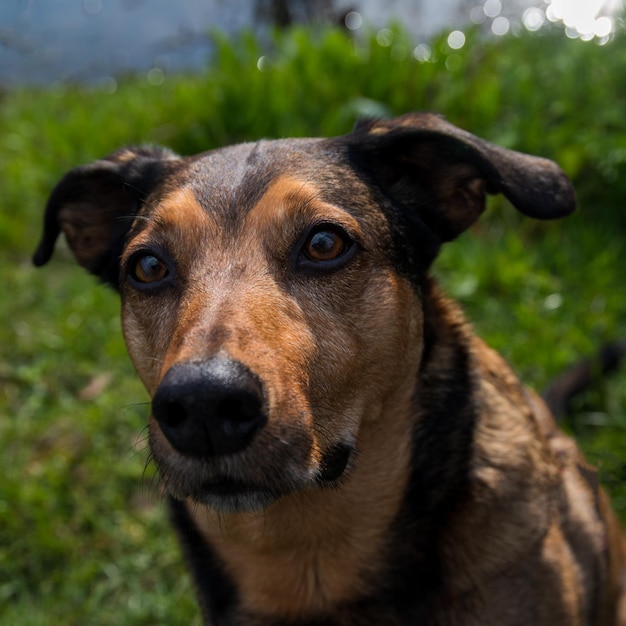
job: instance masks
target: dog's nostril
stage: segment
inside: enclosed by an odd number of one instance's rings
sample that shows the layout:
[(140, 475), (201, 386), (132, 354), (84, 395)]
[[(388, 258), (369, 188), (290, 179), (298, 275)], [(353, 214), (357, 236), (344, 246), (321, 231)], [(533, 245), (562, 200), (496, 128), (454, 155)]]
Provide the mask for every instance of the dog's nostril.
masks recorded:
[(175, 401), (171, 401), (164, 404), (160, 413), (161, 413), (159, 420), (171, 427), (175, 427), (183, 423), (188, 418), (188, 412), (186, 408), (182, 403)]

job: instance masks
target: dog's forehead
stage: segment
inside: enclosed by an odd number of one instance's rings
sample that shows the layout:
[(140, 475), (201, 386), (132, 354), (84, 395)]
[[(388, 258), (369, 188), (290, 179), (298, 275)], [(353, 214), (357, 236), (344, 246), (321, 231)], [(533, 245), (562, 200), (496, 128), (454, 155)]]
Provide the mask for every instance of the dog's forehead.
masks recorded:
[(190, 163), (188, 170), (189, 185), (201, 204), (208, 210), (218, 209), (244, 212), (250, 209), (274, 182), (277, 178), (287, 176), (314, 184), (321, 191), (331, 193), (336, 190), (338, 182), (345, 179), (350, 169), (345, 162), (341, 148), (332, 141), (320, 139), (284, 139), (231, 146), (201, 155)]
[(165, 219), (172, 205), (171, 198), (181, 196), (180, 191), (184, 190), (188, 205), (194, 204), (213, 220), (230, 229), (239, 227), (249, 215), (269, 195), (277, 201), (281, 198), (288, 204), (303, 203), (314, 200), (348, 208), (358, 217), (359, 208), (371, 205), (366, 196), (370, 192), (351, 169), (341, 146), (325, 139), (285, 139), (242, 144), (222, 148), (185, 159), (173, 179), (168, 180), (147, 205), (147, 210)]

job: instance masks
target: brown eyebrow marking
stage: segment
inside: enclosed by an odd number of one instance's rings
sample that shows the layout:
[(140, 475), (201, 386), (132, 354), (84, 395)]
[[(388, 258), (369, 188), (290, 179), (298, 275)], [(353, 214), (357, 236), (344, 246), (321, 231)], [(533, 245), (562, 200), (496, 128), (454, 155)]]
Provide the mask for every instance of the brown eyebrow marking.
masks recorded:
[(185, 246), (185, 242), (191, 239), (198, 240), (212, 233), (217, 236), (220, 231), (212, 216), (200, 205), (192, 189), (184, 187), (167, 194), (156, 204), (149, 213), (136, 216), (143, 224), (135, 226), (136, 234), (125, 250), (122, 261), (140, 246), (153, 244), (176, 247)]
[[(316, 220), (337, 221), (356, 234), (361, 235), (361, 228), (359, 222), (347, 211), (324, 200), (322, 196), (322, 191), (311, 182), (287, 175), (278, 178), (272, 183), (264, 194), (251, 210), (245, 222), (254, 228), (267, 228), (270, 222), (280, 222), (285, 229), (291, 227), (294, 231), (305, 227)], [(290, 217), (290, 224), (286, 223), (285, 218), (288, 213)]]

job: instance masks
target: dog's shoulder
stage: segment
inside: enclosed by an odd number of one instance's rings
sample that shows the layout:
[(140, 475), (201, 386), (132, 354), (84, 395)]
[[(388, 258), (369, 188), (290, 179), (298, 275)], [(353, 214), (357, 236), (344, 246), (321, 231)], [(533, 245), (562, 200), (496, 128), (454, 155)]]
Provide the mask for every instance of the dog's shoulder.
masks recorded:
[[(597, 600), (600, 594), (618, 595), (620, 571), (608, 561), (607, 542), (613, 543), (619, 527), (598, 482), (596, 470), (588, 464), (573, 439), (561, 430), (546, 405), (537, 394), (524, 386), (504, 358), (480, 339), (465, 320), (457, 305), (434, 288), (425, 309), (433, 311), (431, 326), (439, 339), (431, 350), (429, 367), (443, 379), (448, 377), (447, 387), (452, 389), (464, 375), (470, 390), (465, 402), (473, 421), (473, 438), (466, 468), (465, 489), (445, 523), (445, 531), (441, 533), (442, 577), (450, 601), (442, 611), (451, 618), (466, 611), (468, 602), (480, 602), (480, 597), (510, 597), (511, 593), (532, 598), (542, 584), (549, 588), (555, 581), (562, 588), (561, 605), (548, 608), (546, 615), (578, 615), (579, 606), (594, 619), (592, 607), (606, 604)], [(529, 608), (528, 623), (549, 624)], [(467, 368), (463, 374), (459, 366), (459, 353), (463, 354)], [(598, 572), (595, 580), (583, 577), (579, 572)], [(501, 609), (496, 602), (490, 605), (498, 616)]]

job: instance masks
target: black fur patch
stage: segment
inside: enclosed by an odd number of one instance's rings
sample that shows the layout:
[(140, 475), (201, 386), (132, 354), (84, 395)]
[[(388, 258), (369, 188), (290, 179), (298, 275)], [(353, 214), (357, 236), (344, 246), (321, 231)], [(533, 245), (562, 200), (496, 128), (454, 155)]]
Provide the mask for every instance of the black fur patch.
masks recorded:
[(212, 624), (222, 624), (228, 614), (232, 613), (238, 602), (236, 589), (226, 574), (221, 563), (207, 542), (201, 537), (188, 513), (184, 503), (171, 497), (168, 500), (171, 520), (176, 529), (196, 586), (204, 617)]

